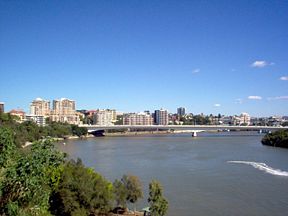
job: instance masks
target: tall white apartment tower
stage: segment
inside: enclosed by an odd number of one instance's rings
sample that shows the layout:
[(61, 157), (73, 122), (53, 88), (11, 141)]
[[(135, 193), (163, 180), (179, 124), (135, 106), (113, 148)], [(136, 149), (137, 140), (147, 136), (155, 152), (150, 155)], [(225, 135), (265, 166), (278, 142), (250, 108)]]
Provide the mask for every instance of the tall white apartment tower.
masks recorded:
[(53, 109), (50, 116), (52, 119), (52, 121), (62, 122), (66, 122), (70, 124), (79, 124), (80, 122), (80, 120), (75, 109), (75, 102), (74, 100), (70, 100), (65, 98), (62, 98), (58, 100), (53, 100)]
[(74, 100), (70, 100), (65, 98), (61, 98), (60, 100), (53, 100), (53, 112), (54, 110), (56, 114), (67, 115), (74, 114), (75, 112), (75, 102)]
[(31, 102), (30, 107), (30, 113), (31, 115), (44, 116), (48, 117), (50, 114), (50, 101), (41, 99), (42, 98), (37, 98)]

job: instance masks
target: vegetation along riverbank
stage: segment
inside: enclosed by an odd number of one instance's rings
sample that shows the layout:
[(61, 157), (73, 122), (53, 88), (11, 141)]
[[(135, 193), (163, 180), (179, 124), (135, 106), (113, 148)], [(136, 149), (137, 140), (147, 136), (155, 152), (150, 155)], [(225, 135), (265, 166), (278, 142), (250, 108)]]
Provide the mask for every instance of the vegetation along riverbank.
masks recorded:
[[(20, 123), (15, 122), (11, 116), (2, 116), (0, 127), (0, 215), (16, 216), (20, 215), (24, 216), (45, 215), (77, 215), (81, 216), (104, 215), (113, 215), (118, 214), (131, 215), (131, 211), (127, 210), (127, 203), (135, 204), (139, 199), (143, 198), (142, 185), (140, 180), (137, 176), (129, 175), (123, 175), (122, 179), (117, 179), (112, 183), (91, 168), (85, 167), (81, 160), (69, 160), (66, 154), (55, 149), (53, 141), (42, 134), (50, 129), (55, 132), (48, 135), (58, 135), (60, 137), (69, 133), (77, 133), (74, 127), (70, 125), (60, 124), (57, 127), (49, 125), (48, 128), (37, 128), (32, 122)], [(168, 208), (168, 203), (162, 194), (162, 185), (158, 182), (154, 180), (149, 184), (149, 196), (147, 200), (149, 207), (147, 210), (153, 215), (165, 215)], [(21, 148), (21, 143), (28, 140), (33, 142), (31, 148), (25, 149)], [(135, 209), (135, 215), (144, 215)], [(55, 131), (55, 127), (59, 129)]]
[(0, 126), (11, 129), (14, 133), (14, 141), (17, 147), (21, 147), (27, 143), (32, 143), (32, 142), (47, 138), (62, 139), (77, 137), (83, 137), (87, 135), (87, 129), (79, 127), (76, 125), (72, 125), (64, 123), (54, 122), (50, 122), (45, 126), (39, 126), (35, 123), (31, 121), (27, 121), (20, 123), (18, 122), (16, 117), (6, 113), (0, 113)]
[(273, 146), (275, 147), (279, 147), (288, 148), (288, 131), (287, 129), (285, 130), (281, 130), (277, 131), (267, 134), (263, 137), (262, 141), (261, 141), (263, 145)]

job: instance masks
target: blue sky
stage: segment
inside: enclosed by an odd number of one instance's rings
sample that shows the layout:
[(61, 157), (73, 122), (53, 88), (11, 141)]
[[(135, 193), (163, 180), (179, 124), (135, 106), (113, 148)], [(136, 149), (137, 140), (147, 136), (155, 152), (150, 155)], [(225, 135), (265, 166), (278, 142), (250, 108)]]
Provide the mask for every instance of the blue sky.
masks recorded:
[(253, 116), (288, 115), (288, 2), (284, 0), (243, 0), (235, 1), (213, 0), (194, 1), (190, 0), (172, 1), (111, 0), (58, 1), (0, 0), (0, 101), (5, 102), (6, 111), (15, 108), (22, 108), (27, 111), (32, 100), (38, 97), (50, 100), (64, 97), (76, 100), (77, 109), (114, 108), (121, 111), (139, 111), (165, 108), (172, 112), (176, 112), (176, 107), (185, 106), (188, 112), (211, 114), (239, 114), (246, 111)]

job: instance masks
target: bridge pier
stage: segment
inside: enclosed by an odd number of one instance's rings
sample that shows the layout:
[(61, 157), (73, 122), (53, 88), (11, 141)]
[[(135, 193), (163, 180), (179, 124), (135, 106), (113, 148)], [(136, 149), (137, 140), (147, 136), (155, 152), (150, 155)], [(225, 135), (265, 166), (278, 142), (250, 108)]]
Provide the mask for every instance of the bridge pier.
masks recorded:
[(88, 133), (94, 135), (96, 137), (100, 137), (105, 136), (105, 131), (103, 130), (94, 130), (92, 131), (88, 131)]
[(195, 131), (192, 132), (192, 137), (197, 137), (197, 132)]

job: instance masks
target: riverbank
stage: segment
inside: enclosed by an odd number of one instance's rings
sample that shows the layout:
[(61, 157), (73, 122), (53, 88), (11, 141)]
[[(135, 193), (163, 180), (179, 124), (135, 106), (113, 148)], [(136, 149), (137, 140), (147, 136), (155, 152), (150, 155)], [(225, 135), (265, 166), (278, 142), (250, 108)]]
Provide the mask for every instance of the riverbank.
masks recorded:
[[(168, 130), (170, 131), (133, 131), (127, 132), (129, 131), (123, 132), (117, 132), (109, 133), (105, 132), (104, 135), (105, 136), (110, 137), (127, 136), (133, 136), (150, 135), (157, 135), (157, 134), (161, 135), (170, 134), (174, 134), (193, 133), (193, 130), (182, 130), (172, 131)], [(219, 132), (216, 130), (214, 131), (206, 131), (208, 132), (215, 133)]]
[(170, 134), (174, 132), (166, 131), (137, 131), (131, 132), (125, 131), (127, 132), (117, 132), (109, 133), (105, 132), (104, 135), (105, 136), (110, 137), (127, 136), (132, 136), (143, 135), (147, 135), (164, 134)]
[[(154, 135), (161, 135), (172, 134), (176, 134), (193, 133), (193, 131), (191, 130), (182, 130), (172, 131), (169, 130), (165, 131), (134, 131), (116, 132), (105, 132), (103, 137), (131, 137), (135, 136)], [(54, 140), (52, 141), (59, 142), (67, 140), (87, 139), (90, 138), (96, 138), (98, 137), (91, 134), (88, 134), (84, 136), (68, 136), (64, 138), (50, 138)], [(31, 143), (33, 142), (26, 142), (23, 146), (22, 144), (22, 148), (25, 148), (33, 144)], [(218, 131), (216, 130), (214, 131), (206, 131), (212, 133), (217, 133)]]
[(288, 130), (283, 130), (285, 129), (281, 130), (266, 134), (261, 141), (263, 145), (271, 146), (275, 147), (288, 148)]
[[(84, 136), (70, 136), (63, 138), (51, 138), (53, 141), (58, 142), (66, 140), (71, 140), (80, 139), (93, 138), (96, 136), (89, 134), (88, 134)], [(25, 148), (33, 144), (33, 142), (26, 141), (24, 145), (22, 145), (22, 148)]]

